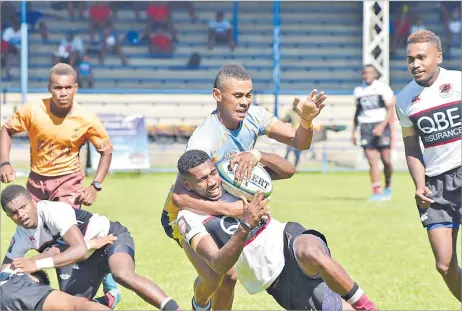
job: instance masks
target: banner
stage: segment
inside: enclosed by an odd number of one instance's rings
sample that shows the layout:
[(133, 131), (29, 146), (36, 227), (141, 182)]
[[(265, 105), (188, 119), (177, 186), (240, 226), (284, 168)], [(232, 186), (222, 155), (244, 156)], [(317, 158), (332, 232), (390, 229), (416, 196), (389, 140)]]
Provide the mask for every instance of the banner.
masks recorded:
[[(98, 115), (107, 131), (110, 137), (114, 148), (110, 170), (141, 170), (150, 168), (149, 155), (149, 148), (148, 135), (144, 117), (136, 115)], [(90, 152), (91, 166), (92, 170), (96, 171), (99, 162), (100, 156), (92, 144), (90, 142)]]

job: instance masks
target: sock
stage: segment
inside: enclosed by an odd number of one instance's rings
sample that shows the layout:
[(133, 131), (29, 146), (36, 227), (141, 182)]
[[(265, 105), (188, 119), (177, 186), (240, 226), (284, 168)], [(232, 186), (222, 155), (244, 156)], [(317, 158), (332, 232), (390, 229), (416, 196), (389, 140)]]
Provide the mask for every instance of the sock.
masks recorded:
[(381, 184), (379, 183), (375, 183), (371, 186), (373, 186), (373, 193), (376, 194), (381, 194)]
[(192, 306), (194, 310), (199, 311), (207, 311), (211, 310), (211, 300), (210, 298), (206, 306), (199, 306), (196, 302), (195, 297), (193, 297), (192, 302)]
[(356, 310), (378, 310), (376, 307), (373, 302), (371, 302), (367, 296), (361, 288), (355, 283), (354, 282), (353, 288), (345, 295), (341, 297), (348, 303)]

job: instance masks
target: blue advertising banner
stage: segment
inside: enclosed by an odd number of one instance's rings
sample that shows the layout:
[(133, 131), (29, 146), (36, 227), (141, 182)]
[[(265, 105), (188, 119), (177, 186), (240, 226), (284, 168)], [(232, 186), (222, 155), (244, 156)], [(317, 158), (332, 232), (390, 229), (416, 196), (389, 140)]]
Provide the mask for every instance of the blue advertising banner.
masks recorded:
[[(105, 127), (111, 139), (114, 149), (110, 170), (138, 170), (150, 168), (149, 156), (148, 135), (144, 117), (136, 115), (98, 115)], [(92, 170), (96, 170), (99, 162), (100, 156), (92, 144), (90, 144), (90, 152), (91, 166)]]

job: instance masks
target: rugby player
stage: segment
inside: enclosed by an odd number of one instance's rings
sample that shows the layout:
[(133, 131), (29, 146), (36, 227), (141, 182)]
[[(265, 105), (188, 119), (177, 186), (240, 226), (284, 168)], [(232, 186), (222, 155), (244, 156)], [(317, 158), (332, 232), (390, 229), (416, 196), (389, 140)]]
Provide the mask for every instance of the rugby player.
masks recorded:
[[(75, 208), (80, 208), (81, 204), (91, 205), (96, 201), (97, 192), (102, 190), (102, 183), (109, 169), (112, 157), (113, 147), (109, 137), (102, 123), (94, 113), (74, 102), (74, 96), (78, 88), (76, 81), (77, 74), (72, 67), (63, 63), (59, 63), (51, 68), (48, 79), (48, 89), (51, 94), (51, 98), (45, 98), (38, 102), (31, 102), (21, 106), (3, 126), (0, 132), (0, 178), (2, 182), (9, 183), (15, 179), (15, 172), (9, 160), (13, 135), (27, 131), (30, 139), (30, 154), (31, 170), (27, 182), (27, 188), (35, 200), (46, 200), (66, 202)], [(97, 170), (91, 183), (88, 187), (84, 187), (83, 182), (85, 174), (81, 167), (79, 152), (88, 139), (101, 155)], [(103, 283), (105, 295), (101, 301), (111, 302), (110, 307), (114, 308), (122, 297), (111, 275), (107, 275)]]
[(411, 34), (407, 40), (407, 59), (408, 67), (414, 79), (402, 89), (396, 98), (396, 110), (401, 126), (408, 168), (415, 185), (415, 197), (422, 224), (426, 228), (428, 237), (436, 262), (436, 269), (440, 273), (452, 294), (461, 302), (461, 269), (458, 264), (456, 248), (462, 210), (461, 194), (462, 188), (461, 146), (462, 131), (461, 71), (446, 70), (440, 66), (443, 60), (441, 39), (429, 30), (422, 30)]
[[(245, 177), (249, 177), (253, 168), (262, 158), (261, 152), (254, 148), (256, 141), (259, 136), (265, 135), (287, 145), (294, 147), (299, 150), (305, 150), (310, 147), (313, 135), (313, 128), (312, 121), (324, 107), (324, 102), (327, 97), (324, 93), (313, 90), (305, 100), (296, 99), (297, 103), (296, 110), (301, 118), (300, 125), (295, 129), (288, 123), (280, 121), (272, 114), (262, 107), (252, 105), (253, 97), (253, 90), (251, 77), (244, 67), (232, 64), (223, 66), (218, 72), (215, 79), (212, 94), (217, 103), (217, 108), (209, 116), (193, 133), (187, 144), (186, 150), (197, 149), (205, 151), (214, 163), (233, 156), (233, 163), (239, 164), (235, 176), (239, 183)], [(210, 295), (201, 293), (213, 291), (220, 285), (220, 289), (212, 299), (212, 308), (218, 310), (231, 310), (233, 293), (236, 280), (235, 269), (230, 270), (224, 277), (211, 270), (205, 262), (195, 254), (188, 244), (184, 243), (176, 225), (170, 226), (175, 222), (179, 209), (188, 209), (202, 211), (212, 215), (242, 216), (243, 203), (239, 202), (219, 204), (205, 200), (184, 189), (182, 182), (178, 177), (167, 198), (162, 215), (161, 221), (167, 235), (175, 240), (180, 244), (199, 275), (194, 287), (195, 297), (205, 297)], [(193, 301), (193, 308), (198, 310), (208, 304), (208, 300)]]
[(46, 273), (42, 270), (32, 274), (24, 273), (18, 273), (8, 268), (3, 270), (0, 276), (0, 310), (19, 311), (26, 310), (63, 311), (67, 310), (71, 311), (78, 310), (111, 310), (110, 308), (82, 297), (76, 297), (50, 287), (49, 279)]
[[(369, 200), (370, 201), (390, 200), (392, 195), (391, 184), (391, 180), (393, 168), (391, 161), (391, 135), (390, 122), (394, 113), (393, 104), (394, 93), (390, 87), (377, 79), (377, 73), (376, 68), (371, 64), (363, 66), (363, 84), (354, 89), (354, 94), (356, 109), (353, 120), (352, 137), (352, 143), (356, 146), (356, 130), (359, 123), (361, 136), (360, 141), (369, 164), (369, 170), (373, 193)], [(379, 163), (379, 153), (382, 160), (385, 178), (385, 188), (382, 194), (380, 178)]]
[[(179, 211), (177, 224), (184, 239), (200, 257), (206, 260), (210, 267), (219, 273), (224, 273), (236, 264), (240, 282), (251, 295), (266, 290), (284, 309), (307, 310), (351, 310), (352, 306), (355, 310), (377, 310), (367, 296), (336, 261), (331, 258), (326, 238), (317, 230), (307, 230), (300, 224), (295, 222), (281, 223), (267, 214), (267, 201), (262, 193), (257, 193), (250, 204), (245, 204), (241, 220), (227, 216), (214, 216), (197, 214), (187, 210)], [(185, 187), (204, 199), (220, 201), (233, 201), (238, 199), (222, 191), (222, 181), (213, 163), (207, 154), (201, 150), (189, 150), (182, 155), (177, 164)], [(281, 159), (291, 165), (289, 161)]]
[[(111, 222), (108, 218), (79, 209), (73, 209), (68, 203), (43, 200), (36, 203), (27, 189), (18, 185), (10, 185), (4, 189), (1, 195), (1, 204), (8, 217), (16, 223), (17, 228), (3, 262), (2, 271), (8, 264), (22, 273), (33, 273), (41, 269), (62, 268), (58, 273), (59, 277), (60, 289), (72, 295), (81, 295), (91, 299), (95, 294), (104, 276), (110, 272), (118, 283), (138, 294), (144, 300), (155, 307), (165, 310), (174, 310), (179, 309), (177, 303), (171, 299), (154, 283), (136, 273), (134, 264), (135, 248), (133, 239), (127, 229), (118, 222)], [(52, 256), (38, 259), (30, 258), (23, 258), (27, 251), (34, 249), (41, 252), (60, 241), (66, 244), (66, 249)], [(104, 236), (111, 234), (117, 238), (113, 243), (96, 251), (86, 260), (90, 246), (85, 242), (99, 236)]]

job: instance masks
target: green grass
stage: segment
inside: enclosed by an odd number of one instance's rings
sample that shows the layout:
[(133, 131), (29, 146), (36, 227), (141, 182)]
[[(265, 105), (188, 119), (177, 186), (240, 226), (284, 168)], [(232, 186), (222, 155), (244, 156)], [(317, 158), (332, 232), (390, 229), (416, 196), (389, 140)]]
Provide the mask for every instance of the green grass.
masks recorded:
[[(451, 295), (434, 267), (434, 261), (425, 231), (421, 226), (413, 198), (413, 184), (408, 174), (396, 174), (394, 180), (394, 196), (392, 201), (372, 204), (364, 202), (370, 194), (370, 183), (367, 175), (362, 173), (299, 174), (289, 180), (276, 182), (271, 204), (272, 216), (282, 221), (298, 221), (306, 227), (318, 229), (327, 236), (333, 256), (377, 304), (381, 310), (460, 310), (460, 303)], [(195, 272), (192, 266), (176, 243), (165, 236), (159, 218), (168, 191), (175, 176), (171, 174), (138, 176), (109, 176), (95, 205), (87, 210), (106, 215), (112, 220), (117, 220), (129, 228), (136, 242), (136, 255), (137, 271), (156, 282), (185, 309), (189, 309)], [(277, 310), (281, 308), (265, 292), (251, 297), (238, 283), (234, 306), (235, 310)], [(130, 291), (124, 289), (122, 302), (117, 309), (153, 309)], [(1, 253), (3, 257), (14, 229), (13, 223), (2, 214), (1, 225)]]

